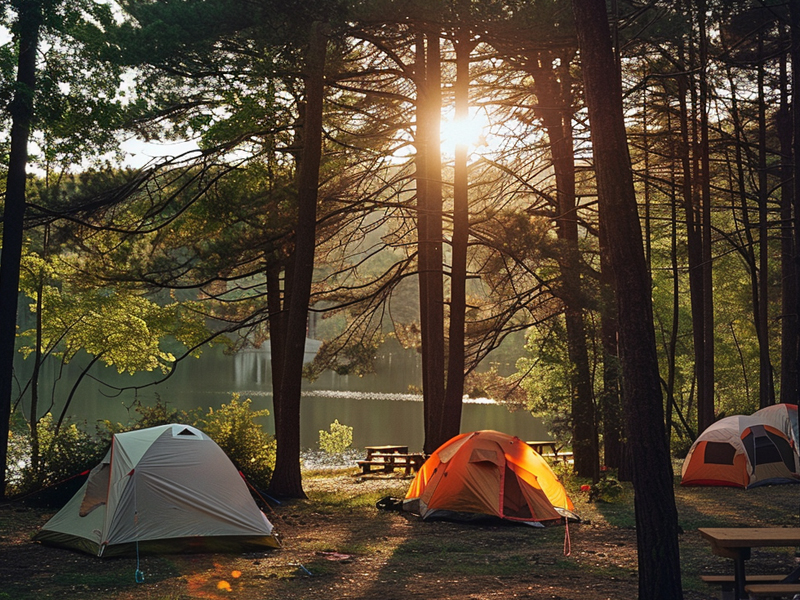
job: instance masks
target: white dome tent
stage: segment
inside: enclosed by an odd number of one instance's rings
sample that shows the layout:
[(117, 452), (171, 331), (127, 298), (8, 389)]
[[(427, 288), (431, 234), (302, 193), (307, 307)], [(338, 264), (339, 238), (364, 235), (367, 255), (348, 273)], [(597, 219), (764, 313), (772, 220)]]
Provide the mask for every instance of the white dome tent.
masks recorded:
[(102, 462), (91, 471), (85, 484), (65, 506), (44, 525), (34, 539), (48, 544), (77, 549), (100, 557), (143, 552), (175, 552), (248, 550), (280, 547), (272, 525), (255, 503), (243, 478), (221, 448), (205, 433), (189, 425), (171, 424), (113, 435), (111, 447)]

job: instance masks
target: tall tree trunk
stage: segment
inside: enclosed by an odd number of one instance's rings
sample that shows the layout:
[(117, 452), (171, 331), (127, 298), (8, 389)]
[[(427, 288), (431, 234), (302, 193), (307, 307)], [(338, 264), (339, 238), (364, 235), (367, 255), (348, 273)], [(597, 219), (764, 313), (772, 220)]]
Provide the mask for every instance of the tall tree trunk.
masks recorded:
[[(741, 209), (741, 229), (744, 237), (740, 251), (747, 266), (750, 282), (753, 322), (759, 342), (759, 350), (763, 346), (762, 342), (761, 321), (759, 274), (756, 256), (756, 244), (753, 235), (753, 227), (750, 217), (749, 197), (746, 189), (747, 175), (745, 171), (745, 158), (743, 154), (743, 148), (747, 146), (747, 140), (742, 137), (746, 135), (741, 122), (735, 76), (729, 67), (727, 75), (729, 81), (731, 96), (731, 107), (730, 111), (735, 139), (733, 163), (736, 167), (736, 176), (729, 175), (732, 199), (738, 199)], [(750, 401), (749, 385), (745, 384), (745, 397)], [(727, 169), (731, 170), (731, 163), (729, 159)], [(734, 210), (734, 221), (738, 222), (737, 216)]]
[[(426, 395), (428, 389), (433, 389), (429, 384), (430, 369), (427, 367), (425, 343), (428, 329), (429, 304), (425, 301), (428, 295), (428, 280), (425, 275), (428, 271), (428, 255), (423, 249), (429, 227), (428, 201), (429, 191), (428, 162), (429, 142), (427, 138), (430, 127), (429, 123), (427, 74), (426, 39), (424, 33), (420, 32), (415, 35), (415, 81), (417, 93), (415, 109), (415, 175), (417, 219), (417, 244), (421, 347), (422, 363), (421, 374), (423, 394), (423, 416), (424, 438), (433, 440), (431, 412), (433, 408), (433, 404)], [(424, 450), (428, 452), (427, 441)]]
[(549, 138), (556, 184), (556, 225), (560, 248), (559, 264), (561, 275), (560, 296), (564, 303), (571, 385), (571, 412), (573, 435), (574, 467), (577, 474), (599, 480), (599, 459), (594, 402), (584, 320), (584, 301), (581, 286), (573, 138), (571, 122), (572, 115), (570, 98), (563, 96), (570, 88), (569, 77), (570, 56), (560, 56), (561, 68), (558, 75), (568, 80), (559, 82), (552, 68), (553, 56), (545, 53), (540, 59), (534, 58), (529, 67), (534, 77), (538, 102), (537, 110), (542, 119)]
[(273, 416), (277, 431), (277, 423), (284, 423), (282, 408), (284, 404), (282, 400), (284, 356), (286, 344), (286, 314), (283, 309), (286, 303), (281, 290), (281, 273), (283, 265), (279, 259), (267, 259), (266, 278), (267, 289), (268, 319), (270, 342), (271, 383), (273, 392)]
[(626, 431), (632, 462), (638, 553), (640, 600), (672, 600), (683, 597), (678, 544), (678, 522), (674, 496), (671, 465), (665, 436), (664, 413), (655, 343), (650, 283), (645, 263), (623, 113), (621, 83), (616, 73), (604, 0), (572, 0), (579, 43), (597, 179), (600, 218), (614, 224), (608, 228), (608, 239), (618, 295), (619, 314), (626, 316), (619, 321), (619, 339), (626, 399)]
[[(800, 0), (790, 0), (789, 5), (790, 27), (790, 50), (792, 90), (791, 111), (792, 135), (792, 151), (795, 158), (793, 162), (792, 175), (793, 188), (792, 197), (793, 220), (792, 224), (794, 244), (794, 263), (798, 284), (795, 295), (795, 304), (793, 314), (800, 319), (800, 160), (796, 160), (800, 155), (800, 92), (796, 83), (800, 81)], [(798, 362), (794, 365), (796, 375), (800, 380), (800, 335), (797, 335), (797, 347), (794, 352)], [(798, 396), (794, 395), (787, 401), (798, 404)], [(798, 326), (800, 329), (800, 320)]]
[(794, 261), (796, 241), (793, 234), (792, 219), (793, 219), (792, 152), (792, 119), (789, 99), (786, 55), (782, 55), (780, 65), (780, 107), (776, 117), (776, 127), (780, 143), (781, 161), (780, 171), (781, 175), (781, 279), (782, 283), (781, 294), (782, 299), (780, 403), (796, 403), (800, 388), (798, 384), (798, 315), (797, 311), (798, 271)]
[(445, 389), (444, 375), (445, 370), (443, 263), (441, 152), (440, 128), (442, 100), (439, 33), (437, 29), (426, 36), (427, 44), (425, 51), (424, 67), (425, 71), (422, 107), (418, 107), (417, 135), (424, 149), (424, 155), (417, 154), (418, 170), (420, 164), (424, 163), (424, 193), (420, 196), (418, 191), (419, 250), (421, 329), (423, 384), (423, 401), (425, 405), (426, 423), (424, 449), (425, 453), (431, 453), (446, 440), (442, 436), (442, 406)]
[(712, 257), (710, 171), (708, 109), (708, 83), (707, 79), (708, 47), (706, 28), (706, 0), (699, 0), (698, 9), (700, 44), (699, 70), (700, 158), (699, 184), (702, 213), (701, 238), (702, 242), (703, 334), (703, 379), (698, 388), (698, 422), (710, 424), (714, 421), (714, 360), (715, 352), (714, 329)]
[(36, 58), (39, 42), (39, 34), (42, 21), (41, 0), (21, 0), (17, 3), (18, 19), (19, 51), (15, 94), (9, 109), (12, 119), (10, 138), (10, 152), (6, 180), (6, 189), (3, 216), (2, 252), (0, 256), (0, 498), (6, 498), (6, 468), (8, 449), (8, 439), (13, 387), (13, 365), (15, 353), (16, 331), (20, 269), (23, 240), (23, 226), (26, 198), (26, 176), (28, 157), (28, 148), (36, 87)]
[[(463, 141), (456, 145), (454, 161), (453, 224), (451, 255), (449, 328), (448, 345), (447, 379), (441, 419), (441, 438), (445, 441), (460, 433), (465, 372), (465, 341), (467, 254), (469, 233), (468, 144)], [(466, 122), (469, 117), (470, 56), (474, 44), (469, 38), (468, 32), (461, 32), (455, 43), (456, 56), (455, 111), (455, 121)]]
[[(692, 158), (690, 148), (694, 145), (689, 133), (689, 112), (686, 101), (688, 86), (687, 77), (684, 73), (677, 76), (680, 119), (681, 148), (682, 194), (687, 233), (687, 248), (689, 268), (689, 282), (693, 337), (695, 376), (699, 389), (705, 378), (703, 318), (704, 311), (703, 280), (702, 245), (700, 230), (700, 216), (693, 199), (693, 178), (691, 166)], [(709, 416), (706, 411), (701, 414), (698, 399), (698, 429), (703, 430), (713, 422), (713, 414)]]
[(280, 409), (275, 411), (275, 421), (277, 448), (276, 465), (269, 487), (271, 493), (284, 497), (305, 498), (302, 483), (300, 464), (300, 406), (307, 321), (314, 267), (319, 176), (322, 150), (322, 124), (324, 89), (324, 74), (327, 39), (326, 25), (316, 21), (312, 26), (306, 57), (304, 80), (306, 99), (303, 139), (302, 159), (298, 173), (297, 199), (298, 209), (294, 254), (294, 268), (288, 284), (291, 288), (291, 300), (287, 309), (286, 336), (280, 393), (272, 400), (280, 405)]
[(768, 209), (767, 204), (769, 195), (767, 174), (766, 105), (764, 94), (764, 76), (763, 35), (759, 32), (758, 47), (759, 62), (757, 70), (758, 88), (758, 112), (759, 134), (758, 162), (759, 202), (759, 266), (758, 270), (759, 296), (758, 324), (757, 328), (759, 344), (759, 403), (761, 408), (774, 404), (774, 387), (772, 366), (769, 352), (768, 287), (769, 250), (768, 227)]
[(618, 345), (618, 319), (616, 293), (614, 287), (614, 278), (608, 248), (606, 225), (601, 221), (599, 225), (599, 244), (600, 250), (601, 336), (603, 351), (603, 391), (599, 403), (600, 420), (602, 424), (604, 448), (603, 461), (606, 466), (617, 470), (620, 480), (630, 481), (631, 477), (629, 464), (626, 460), (624, 438), (622, 378)]

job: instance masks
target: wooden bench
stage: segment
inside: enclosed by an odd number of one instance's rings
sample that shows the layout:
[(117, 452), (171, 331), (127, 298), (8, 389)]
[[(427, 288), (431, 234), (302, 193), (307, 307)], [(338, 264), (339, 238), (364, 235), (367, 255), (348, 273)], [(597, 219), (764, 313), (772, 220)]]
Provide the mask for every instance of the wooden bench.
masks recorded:
[[(766, 598), (779, 598), (792, 597), (797, 594), (800, 594), (800, 583), (760, 583), (758, 584), (747, 584), (744, 589), (749, 595), (749, 599)], [(751, 580), (748, 576), (747, 581)]]
[[(734, 599), (735, 576), (731, 575), (702, 575), (701, 580), (710, 585), (716, 585), (720, 586), (723, 600)], [(762, 575), (755, 574), (751, 575), (746, 575), (746, 584), (754, 584), (777, 583), (783, 580), (784, 575)]]
[(377, 471), (386, 473), (390, 473), (398, 468), (402, 468), (407, 476), (412, 472), (417, 472), (424, 462), (424, 456), (420, 453), (372, 453), (368, 460), (360, 460), (356, 462), (361, 469), (363, 474), (368, 474)]

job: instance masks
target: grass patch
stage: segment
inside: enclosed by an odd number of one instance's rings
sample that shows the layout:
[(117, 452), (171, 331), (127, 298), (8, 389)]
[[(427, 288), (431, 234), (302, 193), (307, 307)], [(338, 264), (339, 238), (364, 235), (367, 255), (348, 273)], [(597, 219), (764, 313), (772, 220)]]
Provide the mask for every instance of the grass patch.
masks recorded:
[(344, 509), (375, 508), (376, 503), (381, 499), (387, 496), (404, 497), (406, 492), (407, 482), (399, 483), (389, 483), (384, 487), (377, 489), (366, 489), (363, 493), (359, 493), (356, 485), (356, 492), (349, 490), (330, 491), (316, 490), (308, 493), (308, 500), (303, 503), (308, 508), (317, 512), (331, 514)]
[[(500, 596), (510, 598), (580, 598), (584, 600), (636, 597), (638, 581), (633, 496), (628, 487), (619, 502), (591, 504), (575, 478), (570, 482), (571, 496), (584, 523), (570, 524), (571, 554), (564, 557), (564, 526), (538, 528), (489, 522), (464, 523), (425, 521), (404, 513), (376, 509), (375, 502), (386, 496), (403, 497), (410, 481), (402, 478), (357, 478), (350, 469), (337, 476), (329, 470), (306, 474), (308, 499), (281, 503), (268, 515), (285, 544), (279, 550), (239, 554), (168, 555), (143, 557), (144, 584), (134, 583), (135, 558), (104, 559), (30, 543), (29, 538), (47, 518), (48, 510), (0, 510), (0, 600), (41, 600), (79, 597), (83, 600), (189, 600), (224, 597), (293, 600), (352, 598), (391, 600), (416, 597), (449, 600)], [(797, 485), (743, 490), (720, 488), (676, 488), (675, 496), (682, 533), (679, 538), (684, 600), (706, 600), (717, 592), (700, 581), (700, 574), (732, 572), (731, 560), (711, 555), (709, 546), (696, 531), (699, 526), (730, 526), (799, 525)], [(794, 566), (793, 548), (755, 550), (747, 569), (763, 573), (787, 570)]]
[(457, 540), (436, 540), (430, 541), (422, 539), (409, 539), (394, 552), (396, 556), (419, 554), (437, 554), (466, 553), (474, 551), (475, 548)]

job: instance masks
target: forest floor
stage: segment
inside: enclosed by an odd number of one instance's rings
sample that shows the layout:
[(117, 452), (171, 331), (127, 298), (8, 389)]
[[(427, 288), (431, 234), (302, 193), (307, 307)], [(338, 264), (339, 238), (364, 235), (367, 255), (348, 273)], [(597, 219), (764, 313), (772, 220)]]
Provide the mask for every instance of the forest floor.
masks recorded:
[[(637, 557), (632, 492), (628, 487), (620, 500), (609, 503), (590, 502), (576, 481), (567, 485), (583, 522), (544, 528), (446, 522), (424, 522), (412, 515), (376, 509), (375, 502), (386, 496), (403, 497), (411, 481), (401, 476), (359, 476), (354, 469), (307, 473), (304, 482), (308, 500), (286, 502), (267, 513), (282, 541), (282, 549), (248, 554), (208, 554), (141, 556), (138, 567), (145, 581), (136, 583), (136, 557), (105, 559), (31, 542), (31, 538), (55, 511), (12, 502), (0, 505), (0, 600), (62, 599), (117, 600), (259, 599), (264, 600), (407, 600), (503, 599), (612, 600), (637, 598)], [(800, 485), (771, 486), (745, 490), (726, 488), (685, 488), (675, 487), (681, 529), (680, 542), (684, 600), (719, 598), (721, 593), (700, 581), (701, 573), (732, 573), (732, 560), (713, 556), (696, 529), (703, 526), (798, 526), (800, 502)], [(795, 549), (755, 549), (747, 567), (750, 572), (783, 573), (796, 564)]]

